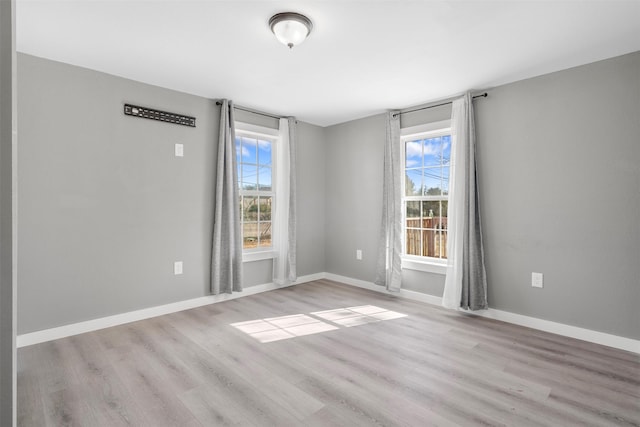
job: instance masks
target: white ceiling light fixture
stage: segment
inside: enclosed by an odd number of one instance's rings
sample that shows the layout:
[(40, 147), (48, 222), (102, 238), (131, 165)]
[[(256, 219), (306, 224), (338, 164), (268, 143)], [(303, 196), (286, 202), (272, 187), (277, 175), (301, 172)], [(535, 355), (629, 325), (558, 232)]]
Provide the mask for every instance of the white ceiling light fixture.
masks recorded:
[(290, 48), (303, 42), (309, 35), (313, 27), (311, 20), (305, 16), (294, 12), (285, 12), (283, 13), (279, 13), (271, 17), (269, 21), (269, 26), (278, 40)]

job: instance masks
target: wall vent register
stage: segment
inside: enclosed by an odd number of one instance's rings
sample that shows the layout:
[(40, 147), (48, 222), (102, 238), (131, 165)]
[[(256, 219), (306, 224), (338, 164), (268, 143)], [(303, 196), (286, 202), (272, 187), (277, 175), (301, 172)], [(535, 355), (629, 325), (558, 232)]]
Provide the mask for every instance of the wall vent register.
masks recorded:
[(128, 104), (124, 104), (124, 114), (127, 115), (170, 123), (192, 127), (196, 127), (196, 118), (189, 116), (173, 113), (162, 111), (144, 107)]

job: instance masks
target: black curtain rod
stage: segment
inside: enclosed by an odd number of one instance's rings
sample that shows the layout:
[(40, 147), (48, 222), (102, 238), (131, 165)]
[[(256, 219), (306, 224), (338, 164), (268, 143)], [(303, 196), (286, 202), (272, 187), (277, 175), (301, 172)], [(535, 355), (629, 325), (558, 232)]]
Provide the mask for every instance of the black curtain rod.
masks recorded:
[[(453, 101), (449, 101), (442, 103), (428, 106), (399, 112), (393, 115), (393, 117), (404, 114), (423, 110), (452, 104)], [(487, 97), (488, 95), (486, 92), (478, 95), (472, 96), (472, 99), (474, 99), (482, 97)]]
[[(243, 107), (234, 104), (233, 108), (239, 110), (245, 111), (251, 113), (260, 115), (273, 118), (275, 119), (286, 118), (288, 118), (283, 116), (278, 116), (266, 113), (261, 112)], [(222, 101), (216, 101), (216, 105), (222, 105)]]

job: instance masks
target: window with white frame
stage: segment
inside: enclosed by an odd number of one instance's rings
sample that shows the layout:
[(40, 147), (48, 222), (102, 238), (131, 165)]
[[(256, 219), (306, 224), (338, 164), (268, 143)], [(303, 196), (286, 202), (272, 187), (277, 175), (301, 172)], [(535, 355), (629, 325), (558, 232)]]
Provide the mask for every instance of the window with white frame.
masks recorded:
[(404, 131), (401, 139), (402, 155), (402, 170), (404, 177), (402, 181), (403, 235), (404, 254), (411, 258), (439, 261), (447, 259), (446, 251), (448, 215), (449, 176), (451, 153), (451, 139), (450, 122), (446, 121), (423, 127), (421, 131)]
[(273, 249), (272, 240), (275, 206), (275, 155), (278, 137), (277, 132), (244, 124), (236, 123), (236, 136), (235, 141), (236, 147), (241, 225), (244, 252), (251, 252), (268, 251)]

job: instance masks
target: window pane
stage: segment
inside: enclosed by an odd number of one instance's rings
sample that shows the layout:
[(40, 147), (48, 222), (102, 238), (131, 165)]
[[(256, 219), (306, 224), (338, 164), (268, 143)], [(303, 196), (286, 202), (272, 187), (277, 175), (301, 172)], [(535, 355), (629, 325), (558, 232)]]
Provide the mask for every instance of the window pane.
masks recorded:
[[(407, 201), (406, 204), (406, 217), (409, 218), (419, 218), (420, 216), (420, 201)], [(407, 225), (411, 227), (413, 226)]]
[(442, 190), (444, 195), (448, 195), (449, 193), (449, 178), (450, 170), (449, 166), (446, 166), (442, 168)]
[(451, 154), (451, 135), (447, 135), (442, 137), (442, 142), (443, 146), (442, 150), (443, 162), (444, 165), (448, 165), (450, 164)]
[(442, 141), (440, 137), (435, 138), (431, 138), (424, 141), (424, 166), (436, 166), (441, 164), (442, 158)]
[(436, 228), (436, 224), (439, 222), (440, 202), (438, 201), (422, 201), (422, 228)]
[(236, 136), (235, 142), (236, 156), (236, 160), (238, 164), (242, 161), (241, 158), (241, 138), (237, 137)]
[(272, 165), (272, 153), (271, 142), (263, 140), (258, 140), (258, 163), (262, 165)]
[(438, 258), (446, 258), (447, 221), (448, 207), (447, 198), (450, 188), (450, 179), (451, 135), (433, 137), (406, 142), (404, 147), (405, 165), (405, 197), (425, 196), (420, 200), (405, 200), (405, 226), (406, 254)]
[(257, 142), (255, 139), (243, 137), (242, 140), (241, 150), (242, 158), (242, 162), (248, 163), (257, 164)]
[(407, 170), (405, 177), (405, 195), (410, 196), (417, 195), (421, 195), (422, 181), (422, 173), (421, 169), (415, 169), (411, 170)]
[(243, 223), (243, 249), (247, 249), (256, 248), (258, 244), (258, 223), (252, 222), (250, 223)]
[(440, 258), (446, 259), (447, 257), (446, 249), (447, 235), (447, 231), (438, 231), (434, 236), (434, 256)]
[(442, 171), (440, 167), (436, 168), (428, 168), (424, 169), (424, 185), (425, 195), (442, 195), (442, 182), (441, 175)]
[(441, 201), (441, 229), (445, 229), (445, 231), (448, 227), (448, 201)]
[(242, 188), (246, 190), (257, 190), (257, 167), (255, 166), (243, 164), (242, 167)]
[(446, 258), (446, 231), (442, 229), (446, 227), (446, 223), (447, 201), (422, 201), (423, 216), (422, 221), (423, 226), (422, 235), (422, 252), (425, 256), (439, 258)]
[(262, 247), (270, 247), (271, 245), (271, 222), (261, 222), (259, 225), (260, 235), (259, 246)]
[(272, 187), (272, 168), (267, 166), (258, 166), (258, 189), (264, 191), (271, 191)]
[(423, 256), (421, 249), (422, 246), (421, 241), (421, 229), (406, 228), (406, 254), (412, 255)]
[(258, 221), (258, 197), (246, 196), (243, 199), (243, 221)]
[(236, 160), (237, 164), (238, 184), (240, 191), (239, 203), (243, 237), (243, 249), (272, 248), (271, 238), (272, 219), (272, 205), (275, 201), (271, 194), (273, 190), (274, 168), (275, 161), (273, 157), (275, 146), (268, 136), (242, 136), (242, 129), (239, 129), (240, 136), (235, 139)]
[(418, 140), (419, 141), (410, 141), (406, 142), (405, 147), (405, 167), (408, 168), (422, 167), (422, 142)]
[(448, 224), (447, 218), (448, 210), (448, 201), (440, 201), (440, 220), (438, 226), (439, 231), (435, 233), (434, 238), (434, 256), (441, 258), (447, 258), (446, 251), (447, 228)]
[(261, 196), (259, 199), (259, 215), (260, 221), (271, 221), (271, 211), (272, 197), (265, 197)]

